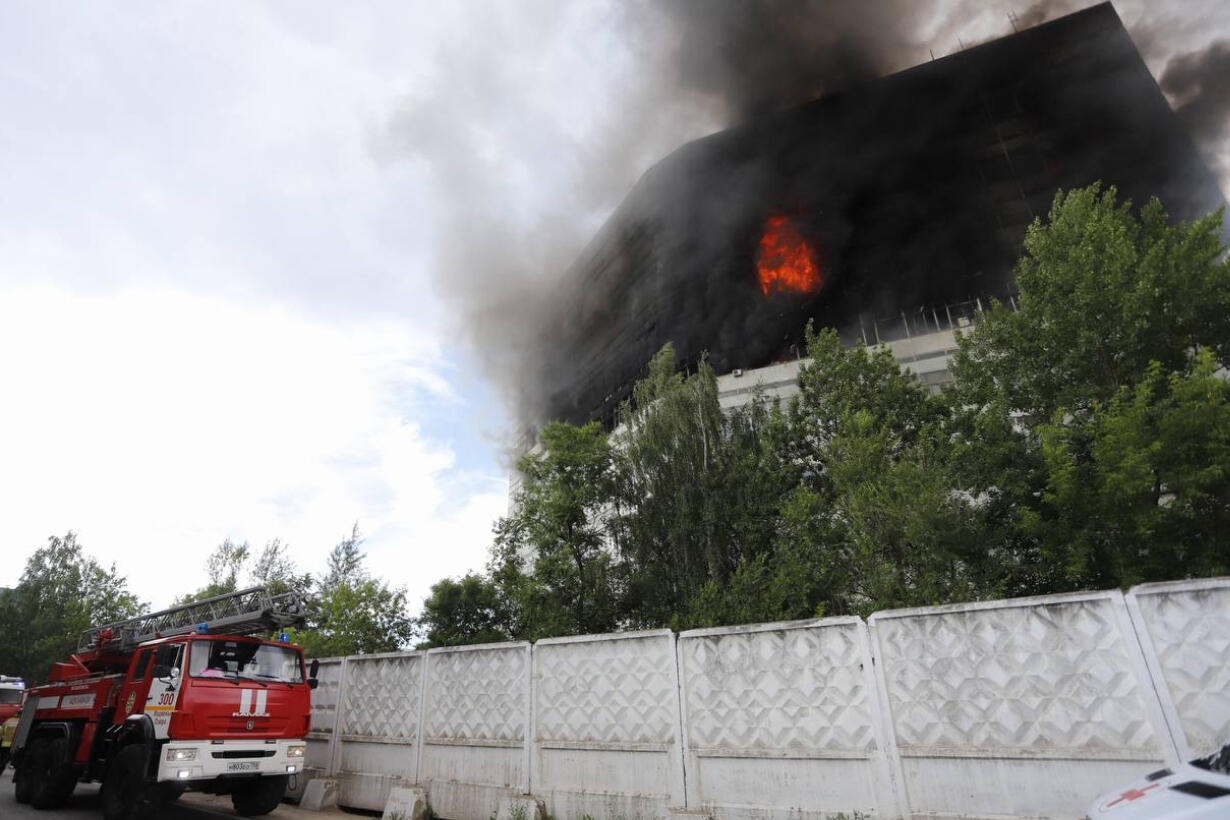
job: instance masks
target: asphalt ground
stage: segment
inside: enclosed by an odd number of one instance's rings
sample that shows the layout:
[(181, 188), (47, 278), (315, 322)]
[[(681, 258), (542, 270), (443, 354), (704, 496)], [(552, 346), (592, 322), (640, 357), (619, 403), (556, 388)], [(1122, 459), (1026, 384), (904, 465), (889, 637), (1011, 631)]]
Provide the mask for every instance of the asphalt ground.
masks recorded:
[[(6, 768), (0, 779), (0, 820), (35, 818), (42, 820), (102, 820), (98, 784), (79, 784), (65, 807), (54, 811), (41, 811), (15, 802), (11, 768)], [(221, 817), (233, 818), (238, 816), (232, 810), (229, 797), (189, 793), (174, 803), (164, 806), (158, 820), (196, 820)], [(266, 817), (272, 820), (320, 820), (343, 817), (349, 820), (356, 820), (356, 815), (344, 814), (335, 810), (319, 813), (306, 811), (285, 803)]]

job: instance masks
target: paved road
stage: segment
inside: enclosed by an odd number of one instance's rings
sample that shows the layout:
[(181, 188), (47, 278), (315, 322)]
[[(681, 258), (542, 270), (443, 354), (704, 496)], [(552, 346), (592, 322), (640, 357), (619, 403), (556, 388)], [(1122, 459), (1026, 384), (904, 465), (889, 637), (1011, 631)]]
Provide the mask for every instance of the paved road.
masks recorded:
[[(38, 811), (27, 805), (17, 804), (13, 798), (12, 769), (7, 769), (0, 778), (0, 820), (35, 818), (39, 820), (102, 820), (97, 785), (78, 785), (68, 804), (63, 808), (54, 812)], [(182, 800), (165, 807), (159, 814), (158, 820), (201, 820), (220, 817), (235, 818), (235, 814), (230, 810), (229, 797), (214, 798), (196, 794), (185, 796)], [(269, 816), (269, 820), (294, 820), (305, 816), (323, 820), (331, 816), (327, 814), (312, 814), (284, 804)], [(204, 802), (212, 803), (216, 806), (200, 805)]]

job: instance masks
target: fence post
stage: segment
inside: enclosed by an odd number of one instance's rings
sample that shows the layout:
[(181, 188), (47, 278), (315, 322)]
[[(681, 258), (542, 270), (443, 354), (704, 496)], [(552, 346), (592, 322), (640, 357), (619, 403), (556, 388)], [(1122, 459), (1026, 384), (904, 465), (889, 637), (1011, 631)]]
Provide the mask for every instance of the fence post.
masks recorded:
[(525, 696), (523, 750), (522, 794), (527, 795), (531, 794), (531, 767), (533, 758), (534, 730), (533, 682), (534, 674), (534, 644), (526, 645), (525, 682)]
[(342, 717), (345, 705), (349, 664), (349, 657), (343, 657), (339, 667), (339, 676), (337, 702), (332, 730), (330, 736), (329, 764), (327, 772), (328, 777), (336, 777), (339, 771), (340, 763), (340, 732), (343, 725)]
[(424, 741), (427, 729), (425, 722), (426, 718), (426, 704), (428, 697), (428, 686), (430, 685), (429, 666), (431, 656), (429, 651), (424, 650), (421, 655), (422, 660), (420, 694), (418, 709), (418, 730), (415, 745), (415, 780), (417, 785), (428, 788), (423, 778), (423, 763)]
[(686, 809), (699, 806), (699, 800), (689, 793), (694, 789), (694, 780), (688, 777), (688, 755), (687, 751), (689, 740), (686, 713), (682, 649), (678, 633), (672, 631), (670, 635), (673, 664), (672, 673), (675, 695), (676, 747), (672, 762), (672, 792), (671, 797), (677, 807)]
[(1125, 596), (1117, 590), (1112, 600), (1121, 632), (1148, 716), (1158, 738), (1164, 758), (1169, 765), (1176, 765), (1186, 759), (1181, 753), (1175, 731), (1167, 719), (1165, 703), (1168, 699), (1165, 694), (1165, 684), (1154, 680), (1149, 667), (1144, 644), (1131, 617)]
[(1132, 587), (1124, 598), (1131, 628), (1143, 657), (1145, 665), (1151, 684), (1151, 689), (1158, 700), (1171, 743), (1167, 750), (1168, 758), (1172, 750), (1175, 757), (1167, 762), (1172, 765), (1185, 761), (1193, 757), (1168, 685), (1165, 680), (1155, 646), (1149, 633), (1135, 593), (1136, 587)]
[(891, 806), (896, 810), (896, 817), (909, 817), (909, 803), (901, 756), (896, 739), (896, 731), (889, 698), (885, 666), (883, 659), (874, 613), (868, 620), (860, 620), (863, 628), (858, 632), (865, 643), (864, 657), (868, 660), (868, 667), (865, 671), (869, 690), (873, 699), (873, 721), (878, 743), (884, 757), (883, 772), (887, 775)]

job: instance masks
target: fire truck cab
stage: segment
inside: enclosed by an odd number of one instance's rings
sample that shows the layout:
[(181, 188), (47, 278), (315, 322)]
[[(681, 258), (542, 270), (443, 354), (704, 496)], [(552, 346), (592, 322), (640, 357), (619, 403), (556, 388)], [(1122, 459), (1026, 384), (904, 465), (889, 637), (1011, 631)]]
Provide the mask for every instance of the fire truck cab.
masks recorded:
[[(268, 813), (280, 803), (289, 777), (302, 772), (313, 680), (305, 670), (301, 649), (287, 641), (255, 637), (301, 619), (303, 605), (296, 599), (266, 595), (257, 588), (89, 631), (77, 653), (52, 668), (49, 683), (31, 689), (21, 715), (13, 745), (16, 799), (42, 809), (62, 806), (78, 782), (101, 781), (103, 814), (109, 820), (133, 820), (154, 815), (163, 802), (176, 799), (188, 788), (231, 796), (236, 812), (246, 816)], [(210, 613), (217, 617), (190, 626), (184, 622)]]
[(0, 675), (0, 774), (4, 771), (9, 755), (9, 751), (16, 726), (16, 720), (21, 708), (25, 693), (25, 686), (22, 678)]
[(0, 724), (18, 714), (20, 710), (25, 691), (25, 685), (21, 678), (4, 675), (0, 674)]

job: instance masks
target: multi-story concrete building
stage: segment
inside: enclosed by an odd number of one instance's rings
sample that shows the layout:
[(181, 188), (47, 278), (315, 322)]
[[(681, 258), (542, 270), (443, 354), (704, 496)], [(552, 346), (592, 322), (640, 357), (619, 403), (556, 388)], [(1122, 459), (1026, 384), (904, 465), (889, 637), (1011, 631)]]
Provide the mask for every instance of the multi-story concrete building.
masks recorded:
[[(669, 341), (685, 365), (706, 357), (736, 396), (754, 371), (775, 384), (787, 382), (808, 322), (838, 329), (845, 341), (886, 342), (929, 385), (944, 382), (936, 352), (952, 348), (944, 304), (1012, 298), (1012, 271), (1028, 223), (1047, 212), (1056, 191), (1103, 181), (1138, 202), (1159, 195), (1171, 213), (1188, 218), (1224, 203), (1220, 190), (1150, 74), (1113, 8), (1107, 3), (687, 144), (646, 172), (570, 270), (542, 330), (544, 352), (523, 385), (543, 418), (613, 423), (615, 412), (656, 350)], [(874, 336), (886, 316), (901, 316), (910, 331)]]

